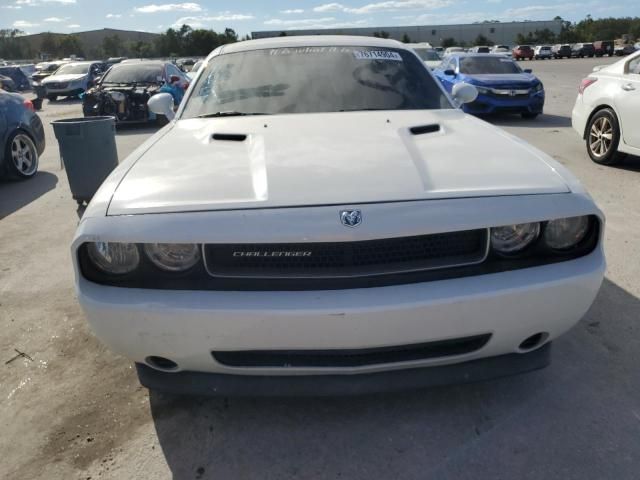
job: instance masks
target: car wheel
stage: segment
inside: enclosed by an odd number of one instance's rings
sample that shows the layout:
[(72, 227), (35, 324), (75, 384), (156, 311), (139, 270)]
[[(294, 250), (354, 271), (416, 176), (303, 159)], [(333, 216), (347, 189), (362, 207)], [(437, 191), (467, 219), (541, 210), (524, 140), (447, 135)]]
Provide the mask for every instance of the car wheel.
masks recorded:
[(535, 119), (540, 114), (536, 113), (529, 112), (525, 112), (521, 114), (521, 115), (523, 119)]
[(6, 158), (8, 174), (10, 178), (25, 179), (33, 177), (37, 172), (39, 156), (35, 144), (28, 134), (22, 131), (18, 131), (12, 135), (7, 142), (5, 160)]
[(55, 102), (57, 99), (57, 95), (47, 95), (47, 99), (51, 102)]
[(587, 151), (590, 157), (595, 163), (606, 165), (613, 165), (619, 162), (622, 157), (617, 151), (620, 136), (620, 132), (617, 118), (614, 112), (610, 109), (606, 108), (599, 111), (593, 115), (588, 124), (586, 132), (586, 143)]

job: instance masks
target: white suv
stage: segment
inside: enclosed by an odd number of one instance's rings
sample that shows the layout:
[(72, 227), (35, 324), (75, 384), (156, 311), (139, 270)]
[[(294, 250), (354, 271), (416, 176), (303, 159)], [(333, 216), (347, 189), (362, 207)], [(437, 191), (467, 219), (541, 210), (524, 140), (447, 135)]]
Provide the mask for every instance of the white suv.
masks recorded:
[(548, 45), (539, 45), (535, 47), (534, 52), (534, 58), (537, 59), (552, 59), (553, 57), (552, 51), (552, 47)]

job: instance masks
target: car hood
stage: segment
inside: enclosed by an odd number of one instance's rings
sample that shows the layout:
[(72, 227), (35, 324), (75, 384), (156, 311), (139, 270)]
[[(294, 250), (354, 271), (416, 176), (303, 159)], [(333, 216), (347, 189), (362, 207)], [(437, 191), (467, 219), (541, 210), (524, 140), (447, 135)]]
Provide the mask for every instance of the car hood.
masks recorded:
[(45, 78), (42, 83), (45, 84), (54, 82), (59, 83), (66, 82), (70, 82), (80, 80), (87, 76), (85, 74), (67, 74), (63, 75), (51, 75)]
[[(553, 161), (515, 137), (478, 119), (453, 110), (330, 113), (179, 120), (159, 137), (132, 165), (113, 193), (108, 210), (109, 215), (324, 205), (356, 205), (366, 203), (505, 195), (565, 193), (570, 190)], [(440, 126), (436, 131), (413, 135), (410, 128)]]
[(504, 85), (523, 84), (531, 85), (537, 83), (538, 81), (534, 75), (526, 73), (522, 73), (518, 74), (488, 74), (464, 75), (464, 77), (468, 83), (481, 86), (495, 86)]

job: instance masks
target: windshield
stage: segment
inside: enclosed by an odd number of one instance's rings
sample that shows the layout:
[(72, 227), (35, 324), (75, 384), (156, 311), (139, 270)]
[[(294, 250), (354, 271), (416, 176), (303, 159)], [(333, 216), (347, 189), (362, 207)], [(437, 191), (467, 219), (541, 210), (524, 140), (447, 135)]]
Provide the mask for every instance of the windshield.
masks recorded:
[(134, 83), (160, 83), (163, 78), (163, 64), (141, 64), (115, 64), (105, 75), (101, 83), (123, 83), (127, 84)]
[(512, 59), (500, 56), (492, 57), (477, 56), (479, 57), (466, 57), (460, 58), (460, 72), (464, 74), (513, 74), (522, 73), (522, 72)]
[(225, 54), (213, 58), (199, 79), (184, 108), (183, 117), (187, 118), (226, 112), (276, 114), (350, 111), (361, 110), (391, 110), (451, 108), (451, 103), (420, 61), (409, 51), (384, 48), (323, 46), (317, 47), (281, 48)]
[(421, 48), (423, 49), (414, 49), (414, 50), (423, 61), (440, 61), (440, 58), (436, 51), (431, 49)]
[(87, 74), (89, 70), (90, 64), (67, 64), (59, 68), (55, 73), (55, 75), (78, 74)]

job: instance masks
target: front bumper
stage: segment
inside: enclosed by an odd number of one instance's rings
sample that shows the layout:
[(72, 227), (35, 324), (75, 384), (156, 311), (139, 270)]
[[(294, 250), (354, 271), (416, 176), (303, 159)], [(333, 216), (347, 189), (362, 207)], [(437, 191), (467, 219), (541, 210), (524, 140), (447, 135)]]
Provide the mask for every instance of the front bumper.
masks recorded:
[(533, 93), (526, 97), (507, 97), (501, 98), (493, 95), (479, 94), (475, 101), (467, 104), (464, 104), (462, 108), (466, 113), (475, 114), (510, 113), (530, 113), (541, 114), (544, 108), (545, 94), (544, 90), (539, 92)]
[[(519, 347), (523, 340), (542, 331), (548, 340), (555, 339), (576, 324), (589, 308), (601, 284), (605, 266), (602, 250), (598, 248), (589, 255), (568, 262), (482, 276), (387, 287), (328, 291), (272, 292), (162, 291), (108, 287), (91, 283), (81, 278), (78, 283), (78, 298), (96, 335), (112, 349), (138, 363), (145, 363), (150, 356), (165, 357), (177, 363), (177, 371), (248, 375), (333, 375), (356, 374), (452, 364), (483, 358), (522, 352)], [(214, 360), (211, 352), (242, 352), (252, 350), (308, 350), (361, 349), (388, 346), (400, 346), (491, 333), (491, 340), (479, 350), (466, 354), (397, 363), (374, 364), (361, 367), (240, 367), (224, 365)]]
[(76, 96), (84, 92), (86, 89), (78, 87), (63, 89), (56, 89), (50, 88), (45, 86), (47, 95), (55, 95), (59, 96), (68, 97)]
[(185, 372), (171, 373), (158, 371), (142, 364), (135, 364), (141, 385), (153, 390), (176, 394), (227, 396), (312, 396), (360, 395), (384, 392), (391, 392), (446, 385), (476, 382), (528, 372), (546, 367), (550, 362), (550, 348), (552, 344), (548, 343), (542, 347), (526, 354), (510, 354), (474, 360), (456, 364), (364, 374), (355, 376), (333, 375), (295, 376), (235, 375), (195, 372)]

